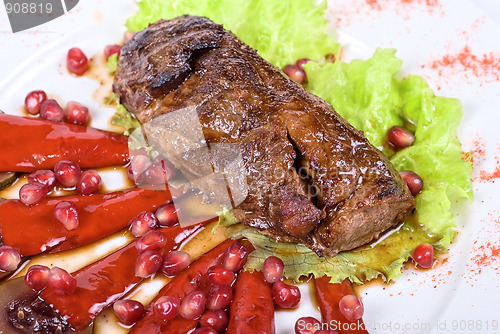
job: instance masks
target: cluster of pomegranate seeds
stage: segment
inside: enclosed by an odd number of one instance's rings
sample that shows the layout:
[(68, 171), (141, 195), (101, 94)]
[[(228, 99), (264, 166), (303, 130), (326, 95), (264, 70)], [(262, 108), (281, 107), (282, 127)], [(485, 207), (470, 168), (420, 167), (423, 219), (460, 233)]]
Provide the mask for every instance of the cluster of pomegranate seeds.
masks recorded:
[(49, 191), (50, 190), (55, 186), (56, 181), (56, 177), (54, 172), (50, 170), (38, 170), (28, 175), (28, 182), (31, 183), (35, 183), (42, 184), (48, 187)]
[(296, 334), (312, 334), (317, 333), (318, 329), (321, 328), (321, 322), (316, 319), (317, 318), (311, 317), (301, 317), (296, 321), (294, 329), (295, 333)]
[(415, 136), (408, 130), (398, 126), (393, 126), (388, 130), (387, 135), (388, 141), (396, 150), (400, 150), (407, 147), (411, 146), (415, 140)]
[(284, 264), (282, 260), (279, 258), (275, 256), (270, 256), (264, 261), (263, 268), (263, 272), (265, 280), (269, 283), (274, 283), (282, 278), (284, 268)]
[(163, 261), (161, 268), (162, 273), (166, 276), (173, 276), (179, 273), (188, 267), (191, 262), (191, 258), (189, 254), (185, 252), (181, 251), (171, 251), (164, 256)]
[(36, 90), (29, 93), (28, 93), (25, 99), (24, 103), (25, 109), (28, 113), (32, 115), (36, 115), (39, 114), (41, 105), (46, 99), (47, 101), (47, 94), (42, 90)]
[(212, 310), (210, 309), (205, 311), (202, 315), (199, 320), (200, 328), (212, 328), (215, 332), (219, 333), (223, 333), (226, 328), (227, 328), (229, 320), (225, 311), (220, 309)]
[(52, 289), (58, 293), (67, 295), (71, 294), (75, 291), (77, 283), (76, 279), (69, 273), (65, 270), (61, 268), (57, 267), (52, 267), (49, 274), (48, 281), (48, 286)]
[(47, 99), (41, 104), (40, 109), (40, 117), (43, 119), (56, 122), (60, 122), (63, 121), (64, 117), (64, 111), (63, 109), (55, 99)]
[(164, 204), (159, 207), (158, 208), (155, 213), (156, 218), (157, 217), (159, 225), (163, 227), (169, 227), (174, 225), (178, 223), (177, 210), (174, 204), (170, 203), (168, 204)]
[(232, 299), (232, 290), (230, 286), (226, 285), (213, 285), (210, 290), (207, 296), (206, 301), (206, 308), (210, 310), (222, 309), (226, 307), (231, 303)]
[(152, 230), (146, 233), (146, 234), (136, 241), (135, 245), (138, 252), (142, 253), (149, 250), (159, 251), (165, 247), (167, 241), (164, 235), (161, 231), (156, 230)]
[(68, 50), (66, 61), (67, 67), (70, 72), (77, 75), (81, 75), (87, 71), (88, 67), (88, 59), (87, 57), (80, 48), (75, 47)]
[(234, 272), (221, 265), (216, 265), (209, 268), (207, 273), (208, 279), (210, 283), (215, 284), (226, 285), (231, 286), (235, 280), (236, 277)]
[(77, 190), (83, 195), (89, 195), (96, 192), (100, 189), (102, 182), (100, 175), (94, 170), (87, 170), (81, 174), (81, 176), (76, 185)]
[(54, 215), (57, 220), (62, 223), (64, 227), (68, 230), (72, 230), (76, 229), (79, 225), (79, 216), (77, 208), (75, 204), (65, 201), (61, 201), (55, 205), (54, 210)]
[(47, 196), (49, 190), (47, 186), (43, 184), (37, 183), (27, 183), (20, 188), (19, 193), (19, 198), (21, 202), (27, 205), (33, 205), (38, 203), (42, 200)]
[(132, 233), (135, 237), (139, 237), (143, 236), (150, 231), (156, 229), (158, 225), (158, 220), (155, 215), (155, 214), (149, 211), (142, 211), (135, 217), (131, 220), (130, 224)]
[(280, 281), (278, 281), (273, 284), (272, 288), (272, 292), (275, 302), (278, 307), (288, 309), (297, 307), (300, 302), (301, 294), (299, 288), (293, 285), (288, 285)]
[(121, 46), (119, 45), (107, 45), (104, 50), (104, 55), (107, 61), (109, 57), (114, 54), (120, 55), (121, 50)]
[(58, 122), (64, 121), (70, 123), (83, 125), (88, 123), (90, 119), (89, 109), (85, 106), (79, 103), (72, 101), (68, 102), (64, 110), (61, 106), (55, 99), (47, 99), (47, 94), (42, 90), (36, 90), (27, 94), (24, 105), (27, 112), (32, 115), (36, 115), (39, 114), (42, 119)]
[(433, 266), (434, 258), (434, 250), (433, 246), (428, 243), (421, 243), (413, 250), (412, 255), (413, 260), (421, 267), (427, 269), (427, 268), (431, 268)]
[(414, 173), (415, 172), (404, 170), (406, 171), (401, 171), (400, 174), (402, 178), (406, 183), (409, 189), (413, 196), (417, 195), (422, 191), (423, 187), (423, 181), (418, 174)]
[(353, 295), (345, 295), (339, 302), (339, 308), (340, 312), (349, 322), (353, 322), (358, 320), (362, 318), (364, 311), (364, 307), (360, 299)]
[(18, 251), (12, 247), (11, 246), (3, 245), (4, 246), (0, 246), (0, 271), (1, 271), (9, 272), (14, 270), (17, 268), (21, 261), (21, 257)]
[(195, 320), (201, 317), (205, 310), (206, 296), (202, 291), (192, 291), (186, 296), (185, 296), (180, 305), (179, 309), (179, 313), (183, 318), (191, 320)]
[(62, 160), (57, 162), (54, 168), (55, 173), (57, 181), (61, 184), (66, 187), (71, 187), (76, 186), (80, 178), (82, 173), (80, 168), (78, 164), (72, 161), (68, 160)]
[(135, 274), (137, 277), (146, 278), (151, 277), (157, 273), (160, 268), (162, 264), (162, 257), (158, 251), (148, 250), (142, 253), (141, 253), (136, 261), (135, 266)]
[(36, 291), (40, 291), (47, 287), (49, 279), (50, 272), (50, 268), (42, 265), (32, 265), (28, 270), (24, 278), (25, 284), (30, 288)]
[(113, 309), (115, 314), (121, 323), (127, 326), (133, 325), (136, 322), (144, 315), (145, 309), (143, 304), (138, 301), (127, 299), (123, 299), (125, 300), (120, 300), (116, 301), (113, 305)]
[(154, 312), (163, 320), (168, 321), (173, 319), (177, 316), (179, 309), (180, 305), (180, 301), (178, 298), (167, 296), (163, 296), (157, 299), (153, 307)]
[(86, 124), (90, 121), (89, 109), (85, 106), (79, 103), (73, 101), (69, 101), (66, 106), (64, 116), (64, 121), (69, 123), (80, 124)]

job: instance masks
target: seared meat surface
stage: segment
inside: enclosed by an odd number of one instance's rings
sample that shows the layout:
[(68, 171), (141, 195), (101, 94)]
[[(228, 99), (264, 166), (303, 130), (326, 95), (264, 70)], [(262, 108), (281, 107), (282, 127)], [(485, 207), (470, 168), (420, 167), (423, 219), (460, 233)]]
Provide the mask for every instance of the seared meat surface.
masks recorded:
[(256, 228), (279, 241), (301, 242), (318, 253), (331, 256), (342, 250), (349, 250), (374, 240), (382, 233), (403, 220), (414, 208), (415, 202), (409, 191), (386, 157), (369, 143), (360, 131), (356, 130), (336, 113), (330, 105), (287, 78), (276, 68), (264, 60), (251, 48), (221, 26), (203, 17), (182, 16), (168, 21), (159, 21), (133, 36), (122, 48), (115, 77), (114, 90), (120, 97), (120, 102), (144, 124), (156, 117), (186, 107), (195, 107), (206, 139), (208, 143), (233, 143), (240, 148), (247, 178), (248, 195), (243, 202), (233, 209), (233, 214), (245, 224)]

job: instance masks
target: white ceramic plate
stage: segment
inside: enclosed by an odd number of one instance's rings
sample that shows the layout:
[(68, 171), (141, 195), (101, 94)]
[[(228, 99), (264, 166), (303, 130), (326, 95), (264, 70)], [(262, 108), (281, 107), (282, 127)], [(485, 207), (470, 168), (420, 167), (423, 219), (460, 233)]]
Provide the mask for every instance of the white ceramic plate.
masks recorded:
[[(365, 307), (365, 321), (370, 333), (500, 333), (500, 317), (497, 306), (500, 295), (499, 283), (500, 249), (500, 201), (495, 197), (500, 191), (500, 139), (498, 128), (500, 120), (497, 104), (500, 93), (500, 25), (500, 3), (486, 0), (337, 0), (331, 1), (327, 15), (338, 39), (344, 46), (346, 59), (370, 57), (376, 47), (392, 47), (398, 50), (397, 54), (404, 62), (402, 74), (422, 74), (437, 94), (462, 99), (464, 110), (464, 118), (458, 134), (466, 151), (476, 150), (475, 169), (472, 176), (476, 200), (471, 204), (460, 204), (457, 217), (460, 232), (447, 260), (435, 269), (423, 272), (410, 269), (396, 283), (388, 285), (370, 285), (360, 290)], [(137, 10), (132, 0), (85, 0), (69, 13), (42, 26), (14, 34), (10, 32), (5, 11), (0, 8), (0, 109), (13, 114), (21, 114), (21, 107), (26, 93), (35, 89), (43, 89), (65, 102), (76, 99), (91, 108), (92, 126), (106, 128), (113, 111), (92, 98), (97, 82), (87, 78), (75, 78), (67, 74), (64, 63), (66, 52), (70, 47), (79, 46), (90, 56), (101, 52), (105, 45), (119, 41), (125, 32), (124, 21)], [(276, 313), (277, 334), (292, 333), (296, 318), (307, 315), (320, 316), (306, 296), (297, 311)], [(308, 296), (308, 287), (304, 285), (301, 292)]]

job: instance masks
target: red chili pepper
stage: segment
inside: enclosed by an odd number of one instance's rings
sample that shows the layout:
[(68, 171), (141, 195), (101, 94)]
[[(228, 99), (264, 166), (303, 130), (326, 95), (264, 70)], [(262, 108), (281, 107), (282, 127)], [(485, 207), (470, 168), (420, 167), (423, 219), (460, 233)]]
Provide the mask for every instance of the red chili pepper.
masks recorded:
[[(86, 328), (101, 311), (112, 304), (137, 285), (143, 279), (135, 275), (134, 266), (139, 254), (135, 246), (136, 241), (111, 254), (71, 274), (77, 280), (77, 287), (74, 293), (67, 295), (63, 295), (48, 287), (41, 292), (40, 296), (71, 324), (76, 331)], [(163, 255), (170, 251), (178, 248), (180, 244), (194, 233), (200, 230), (202, 224), (183, 228), (177, 225), (161, 230), (166, 237), (167, 243), (160, 253)]]
[(229, 324), (226, 334), (244, 334), (248, 333), (265, 334), (275, 334), (274, 313), (274, 306), (271, 285), (265, 281), (264, 276), (260, 271), (251, 272), (243, 271), (239, 273), (234, 288), (233, 301), (230, 307)]
[(38, 169), (53, 169), (56, 163), (61, 160), (71, 160), (79, 164), (83, 168), (89, 168), (119, 165), (126, 163), (129, 157), (128, 150), (128, 137), (119, 134), (100, 130), (80, 125), (61, 123), (38, 119), (4, 114), (0, 114), (0, 171), (32, 172)]
[[(53, 252), (71, 249), (95, 241), (120, 230), (128, 225), (130, 220), (143, 210), (154, 210), (162, 204), (171, 200), (170, 191), (156, 191), (134, 188), (134, 189), (103, 194), (96, 194), (89, 196), (77, 195), (53, 198), (46, 198), (37, 205), (27, 206), (19, 200), (9, 200), (0, 203), (0, 235), (4, 244), (11, 246), (18, 250), (22, 256), (28, 256), (49, 250)], [(79, 216), (79, 227), (73, 230), (68, 230), (54, 216), (54, 206), (61, 201), (66, 201), (76, 205)]]
[(336, 329), (341, 334), (369, 334), (362, 320), (361, 319), (355, 322), (350, 322), (340, 313), (339, 304), (340, 300), (346, 295), (354, 295), (351, 283), (347, 278), (341, 283), (330, 283), (330, 277), (324, 276), (315, 280), (316, 295), (322, 317), (322, 322), (330, 324), (331, 329)]
[(226, 240), (191, 264), (189, 268), (179, 274), (168, 284), (163, 288), (149, 305), (144, 316), (132, 329), (128, 334), (159, 333), (174, 333), (179, 334), (188, 333), (197, 326), (198, 321), (185, 319), (178, 315), (177, 317), (172, 320), (165, 322), (154, 314), (153, 306), (156, 300), (163, 296), (169, 296), (178, 298), (181, 300), (189, 293), (196, 290), (208, 290), (208, 286), (205, 274), (211, 266), (221, 264), (222, 258), (225, 250), (236, 241), (230, 240)]

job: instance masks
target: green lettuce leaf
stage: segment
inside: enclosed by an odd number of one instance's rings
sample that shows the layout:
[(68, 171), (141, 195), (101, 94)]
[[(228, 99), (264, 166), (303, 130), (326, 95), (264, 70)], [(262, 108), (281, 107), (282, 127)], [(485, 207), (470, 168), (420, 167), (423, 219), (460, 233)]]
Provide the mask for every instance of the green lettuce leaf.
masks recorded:
[(143, 0), (137, 2), (139, 9), (136, 14), (127, 20), (127, 28), (133, 31), (142, 30), (151, 23), (161, 19), (170, 19), (185, 14), (205, 16), (217, 23), (223, 24), (225, 28), (230, 30), (243, 41), (257, 50), (262, 57), (280, 68), (301, 58), (308, 58), (318, 60), (323, 59), (326, 55), (338, 53), (338, 46), (331, 34), (327, 33), (327, 22), (324, 16), (327, 6), (327, 1), (305, 0), (282, 0), (278, 1), (262, 0), (213, 0), (209, 1), (187, 0)]
[(118, 59), (118, 54), (114, 53), (116, 54), (112, 54), (108, 59), (106, 63), (106, 67), (108, 71), (108, 73), (113, 74), (115, 73), (117, 67)]
[(135, 118), (133, 116), (122, 104), (118, 104), (116, 111), (111, 120), (111, 124), (125, 128), (124, 135), (128, 135), (133, 132), (136, 128), (140, 127), (139, 121)]

